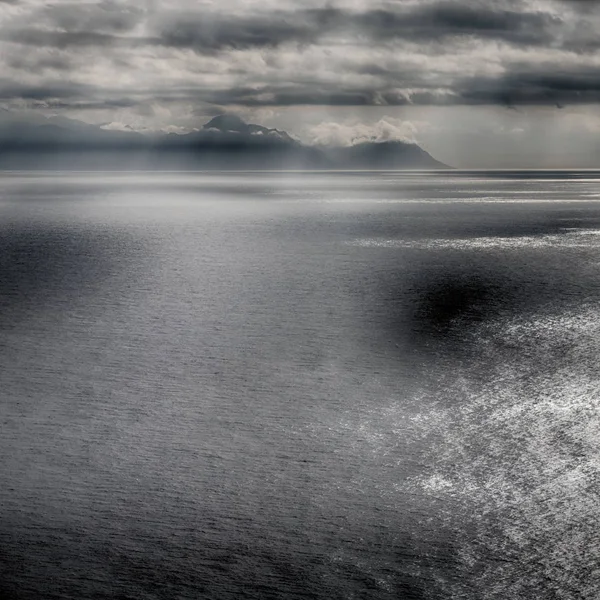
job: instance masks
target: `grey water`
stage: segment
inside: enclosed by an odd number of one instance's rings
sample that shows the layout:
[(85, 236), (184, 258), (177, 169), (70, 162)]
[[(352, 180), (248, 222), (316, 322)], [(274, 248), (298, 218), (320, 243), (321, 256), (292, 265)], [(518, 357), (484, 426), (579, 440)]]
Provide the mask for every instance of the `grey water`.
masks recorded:
[(0, 597), (8, 599), (208, 599), (249, 598), (416, 599), (597, 598), (599, 591), (600, 375), (600, 172), (285, 173), (0, 173)]

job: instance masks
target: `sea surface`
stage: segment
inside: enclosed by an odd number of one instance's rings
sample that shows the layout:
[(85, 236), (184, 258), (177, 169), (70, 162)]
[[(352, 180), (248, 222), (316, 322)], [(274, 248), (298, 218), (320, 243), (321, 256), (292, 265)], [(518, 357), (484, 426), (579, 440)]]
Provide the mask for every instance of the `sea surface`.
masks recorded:
[(597, 599), (600, 595), (600, 172), (541, 172), (345, 173), (1, 173), (0, 182), (0, 597), (7, 600), (182, 599)]

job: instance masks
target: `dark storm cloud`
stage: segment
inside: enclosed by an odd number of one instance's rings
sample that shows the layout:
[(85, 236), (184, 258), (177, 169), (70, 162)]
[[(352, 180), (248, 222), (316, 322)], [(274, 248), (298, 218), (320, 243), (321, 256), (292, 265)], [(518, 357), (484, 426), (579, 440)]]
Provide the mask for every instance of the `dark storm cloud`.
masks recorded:
[(0, 29), (0, 37), (4, 40), (27, 45), (64, 48), (70, 46), (104, 46), (112, 44), (123, 44), (132, 40), (124, 36), (144, 20), (145, 12), (134, 6), (130, 6), (126, 3), (105, 0), (94, 4), (68, 2), (40, 6), (33, 13), (29, 19), (17, 18), (8, 21)]
[(121, 99), (116, 98), (112, 99), (93, 101), (93, 100), (63, 99), (59, 100), (55, 99), (45, 99), (43, 103), (44, 107), (54, 109), (67, 109), (82, 111), (113, 110), (127, 108), (136, 108), (140, 106), (139, 101), (129, 98), (123, 98)]
[(545, 104), (558, 102), (563, 103), (595, 103), (600, 101), (600, 68), (592, 69), (581, 69), (566, 73), (557, 72), (549, 69), (544, 72), (512, 72), (501, 78), (474, 78), (460, 82), (461, 96), (465, 103), (482, 104)]
[(51, 70), (66, 73), (71, 70), (73, 66), (72, 62), (68, 56), (61, 56), (55, 52), (33, 59), (26, 53), (17, 54), (6, 57), (6, 64), (10, 67), (17, 70), (23, 70), (35, 74), (41, 74), (46, 70)]
[(210, 95), (207, 99), (211, 102), (221, 105), (241, 105), (250, 107), (271, 106), (294, 106), (298, 105), (329, 106), (369, 106), (383, 103), (376, 99), (378, 92), (373, 90), (349, 89), (325, 89), (308, 86), (300, 88), (288, 89), (276, 87), (266, 87), (258, 89), (232, 89)]
[(561, 24), (561, 20), (555, 16), (540, 12), (510, 10), (442, 1), (422, 6), (408, 6), (393, 10), (378, 9), (359, 12), (329, 8), (289, 11), (279, 11), (251, 16), (222, 15), (208, 12), (186, 14), (162, 15), (154, 20), (155, 35), (135, 37), (116, 36), (108, 34), (128, 32), (143, 18), (143, 12), (119, 9), (112, 3), (103, 9), (85, 13), (84, 6), (59, 6), (46, 9), (38, 16), (46, 24), (43, 28), (22, 28), (4, 33), (4, 39), (27, 44), (64, 47), (68, 45), (147, 44), (190, 49), (202, 52), (259, 47), (275, 47), (285, 43), (297, 42), (305, 44), (315, 43), (329, 36), (349, 37), (359, 43), (365, 38), (376, 41), (397, 39), (421, 42), (435, 41), (446, 38), (467, 36), (505, 41), (516, 44), (548, 44), (553, 40), (555, 31)]
[[(600, 47), (595, 25), (584, 20), (568, 20), (565, 15), (524, 8), (521, 4), (509, 3), (503, 6), (501, 2), (486, 4), (443, 0), (422, 5), (400, 5), (394, 9), (384, 8), (362, 11), (353, 11), (330, 8), (275, 12), (249, 17), (237, 17), (233, 15), (196, 14), (176, 16), (158, 28), (155, 36), (146, 38), (145, 43), (191, 49), (201, 53), (232, 49), (275, 47), (288, 43), (315, 44), (335, 40), (357, 44), (402, 41), (435, 46), (455, 39), (503, 42), (515, 46), (532, 46), (584, 51)], [(598, 4), (584, 2), (585, 6), (598, 7)]]
[(30, 29), (25, 28), (9, 32), (0, 34), (1, 38), (6, 41), (15, 42), (21, 44), (42, 47), (52, 47), (60, 49), (76, 46), (94, 46), (101, 47), (119, 45), (132, 45), (132, 40), (130, 38), (92, 31), (76, 31), (72, 32), (64, 31), (51, 31), (32, 28)]
[[(529, 72), (520, 67), (500, 77), (481, 76), (458, 78), (448, 82), (448, 87), (429, 90), (425, 89), (405, 94), (392, 87), (362, 88), (335, 88), (325, 89), (307, 85), (286, 88), (282, 86), (267, 86), (259, 88), (237, 88), (202, 96), (203, 100), (221, 105), (266, 106), (322, 105), (337, 106), (404, 106), (409, 104), (424, 105), (500, 105), (509, 106), (521, 104), (536, 105), (563, 103), (595, 103), (600, 101), (600, 68), (575, 70), (568, 72), (555, 72), (549, 65), (545, 71)], [(398, 78), (414, 82), (418, 77), (414, 74), (397, 74)], [(386, 78), (392, 80), (392, 73), (384, 72)]]
[(242, 18), (205, 15), (188, 15), (175, 19), (160, 30), (157, 41), (168, 46), (185, 47), (200, 51), (209, 51), (227, 48), (241, 48), (275, 46), (288, 42), (313, 43), (329, 36), (348, 36), (360, 42), (361, 37), (376, 41), (399, 39), (424, 42), (459, 36), (467, 36), (499, 40), (517, 44), (549, 44), (553, 39), (553, 33), (561, 24), (560, 18), (541, 12), (523, 12), (446, 2), (438, 2), (424, 6), (409, 6), (393, 10), (380, 9), (357, 12), (330, 8), (282, 12), (258, 17)]
[(145, 12), (131, 3), (106, 0), (101, 2), (90, 4), (78, 2), (72, 2), (51, 4), (42, 8), (37, 16), (41, 21), (64, 31), (127, 32), (134, 28), (145, 17)]
[[(317, 2), (224, 0), (220, 3), (172, 0), (168, 3), (121, 1), (47, 3), (41, 0), (10, 2), (0, 0), (0, 67), (7, 84), (0, 89), (0, 98), (84, 106), (136, 105), (153, 101), (171, 106), (174, 102), (224, 106), (400, 106), (408, 104), (553, 104), (597, 102), (598, 91), (595, 80), (600, 62), (600, 11), (591, 10), (598, 3), (575, 0), (559, 2), (552, 0), (423, 0), (419, 2), (348, 2), (340, 0), (325, 8)], [(59, 77), (70, 83), (55, 83)]]
[(249, 19), (229, 18), (225, 19), (212, 16), (185, 18), (178, 19), (163, 27), (153, 42), (157, 44), (179, 48), (187, 48), (202, 52), (226, 49), (243, 49), (255, 47), (272, 47), (291, 42), (315, 42), (321, 32), (322, 25), (302, 19), (302, 15), (289, 14), (277, 17), (247, 18)]
[(327, 89), (313, 85), (290, 88), (272, 86), (256, 88), (234, 88), (221, 90), (173, 89), (167, 93), (144, 91), (122, 98), (94, 99), (103, 94), (110, 95), (111, 91), (85, 86), (54, 85), (44, 86), (21, 86), (17, 84), (0, 86), (0, 100), (18, 99), (42, 102), (48, 107), (84, 110), (112, 109), (136, 107), (142, 102), (154, 101), (166, 105), (188, 101), (221, 106), (270, 107), (317, 106), (348, 107), (423, 105), (427, 106), (466, 105), (499, 105), (504, 106), (596, 103), (600, 101), (600, 70), (593, 73), (570, 74), (540, 73), (511, 73), (503, 77), (476, 77), (457, 80), (451, 88), (440, 90), (421, 90), (407, 94), (396, 89), (376, 88), (345, 88), (341, 87)]
[(48, 99), (66, 99), (87, 98), (97, 94), (99, 90), (91, 86), (87, 86), (82, 84), (57, 82), (43, 85), (23, 85), (15, 82), (4, 80), (0, 80), (0, 99), (15, 99), (38, 100), (42, 101)]
[(441, 2), (405, 11), (374, 10), (353, 16), (350, 21), (357, 30), (366, 32), (375, 39), (396, 38), (427, 41), (456, 36), (467, 36), (500, 40), (518, 44), (548, 44), (552, 39), (552, 30), (561, 24), (560, 19), (546, 13), (491, 8), (479, 5)]

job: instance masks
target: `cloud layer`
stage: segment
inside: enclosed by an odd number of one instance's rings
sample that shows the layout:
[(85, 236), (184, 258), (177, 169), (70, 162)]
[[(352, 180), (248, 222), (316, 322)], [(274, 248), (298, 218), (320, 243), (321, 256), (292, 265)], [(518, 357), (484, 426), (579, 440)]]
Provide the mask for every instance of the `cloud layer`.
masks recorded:
[[(387, 117), (381, 119), (373, 124), (369, 124), (358, 122), (349, 123), (329, 122), (324, 122), (310, 128), (307, 133), (311, 143), (316, 145), (331, 146), (349, 146), (366, 142), (384, 142), (393, 141), (414, 142), (416, 134), (419, 128), (417, 124)], [(426, 128), (426, 123), (420, 125)]]
[(109, 0), (47, 3), (43, 0), (0, 0), (0, 102), (5, 107), (23, 106), (54, 110), (97, 111), (106, 120), (120, 120), (119, 111), (128, 110), (128, 120), (149, 117), (162, 126), (181, 125), (183, 113), (191, 120), (197, 115), (208, 115), (219, 111), (303, 106), (330, 107), (488, 105), (511, 107), (522, 105), (563, 105), (597, 103), (600, 97), (600, 10), (596, 2), (539, 0), (411, 0), (381, 1), (340, 0), (326, 6), (314, 0), (227, 0), (198, 2), (190, 0)]

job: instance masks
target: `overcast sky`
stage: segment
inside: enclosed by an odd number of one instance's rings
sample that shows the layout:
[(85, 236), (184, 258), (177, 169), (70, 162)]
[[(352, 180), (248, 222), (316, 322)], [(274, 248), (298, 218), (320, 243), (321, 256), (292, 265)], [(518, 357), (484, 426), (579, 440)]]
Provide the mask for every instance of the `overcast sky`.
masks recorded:
[(122, 0), (90, 1), (0, 0), (0, 107), (66, 116), (115, 128), (186, 130), (200, 126), (211, 116), (228, 110), (265, 125), (282, 127), (307, 142), (344, 143), (365, 139), (413, 139), (442, 160), (458, 166), (600, 166), (600, 17), (600, 2), (589, 0), (398, 0), (394, 1), (334, 0), (325, 3), (312, 0)]

